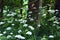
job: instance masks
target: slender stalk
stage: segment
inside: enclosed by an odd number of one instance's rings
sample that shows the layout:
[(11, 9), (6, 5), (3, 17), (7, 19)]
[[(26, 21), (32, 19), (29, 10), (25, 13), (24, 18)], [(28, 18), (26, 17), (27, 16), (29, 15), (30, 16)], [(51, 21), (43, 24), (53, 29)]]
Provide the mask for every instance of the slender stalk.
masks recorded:
[(42, 9), (42, 0), (39, 0), (39, 8), (38, 19), (38, 24), (42, 23), (39, 21), (41, 21), (41, 17)]

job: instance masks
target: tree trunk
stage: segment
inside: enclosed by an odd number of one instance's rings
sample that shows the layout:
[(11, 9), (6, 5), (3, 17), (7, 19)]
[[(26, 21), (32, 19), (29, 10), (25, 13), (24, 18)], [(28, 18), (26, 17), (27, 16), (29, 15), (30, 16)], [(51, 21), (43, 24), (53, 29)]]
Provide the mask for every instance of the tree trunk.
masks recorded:
[(28, 23), (29, 25), (33, 25), (34, 26), (35, 24), (35, 27), (38, 22), (37, 23), (38, 19), (39, 7), (39, 0), (29, 0), (28, 5)]
[(3, 0), (0, 0), (0, 18), (4, 17), (3, 16)]
[(38, 19), (38, 24), (39, 26), (41, 22), (39, 21), (41, 21), (41, 17), (42, 9), (42, 0), (39, 0), (39, 8)]
[(56, 17), (59, 18), (60, 18), (60, 6), (60, 0), (56, 0), (55, 7), (55, 11), (57, 9), (58, 10), (59, 10), (58, 12), (57, 10), (55, 13)]

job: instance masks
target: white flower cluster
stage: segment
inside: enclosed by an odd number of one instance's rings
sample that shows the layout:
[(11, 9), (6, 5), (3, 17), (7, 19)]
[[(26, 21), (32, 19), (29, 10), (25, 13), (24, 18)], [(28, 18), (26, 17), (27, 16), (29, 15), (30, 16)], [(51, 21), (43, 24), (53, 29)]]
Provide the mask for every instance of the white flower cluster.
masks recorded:
[(8, 11), (4, 10), (3, 9), (3, 13), (6, 13)]
[(26, 23), (27, 21), (28, 20), (21, 19), (17, 20), (21, 23)]
[(58, 24), (60, 23), (57, 21), (52, 22)]
[(0, 25), (4, 24), (6, 22), (0, 22)]
[(18, 30), (18, 33), (21, 33), (22, 31), (23, 30)]
[(48, 10), (49, 13), (54, 13), (56, 11), (54, 10)]
[(15, 12), (11, 12), (11, 14), (7, 14), (7, 16), (12, 16), (12, 17), (16, 15), (16, 13)]
[(34, 21), (34, 19), (32, 18), (28, 18), (31, 20), (29, 21)]
[(42, 25), (39, 24), (36, 26), (40, 27)]
[(11, 24), (13, 26), (16, 24)]
[(34, 30), (34, 27), (32, 26), (27, 26), (32, 30)]
[(28, 25), (29, 24), (24, 24), (23, 27), (27, 27)]
[(22, 17), (20, 13), (18, 16), (18, 17)]
[(11, 32), (10, 34), (12, 35), (14, 33)]
[(54, 38), (54, 36), (53, 35), (49, 35), (49, 38)]
[(32, 35), (32, 33), (33, 32), (29, 31), (25, 33), (28, 35)]
[(4, 31), (3, 34), (6, 34), (8, 32)]
[(6, 30), (11, 30), (12, 28), (11, 27), (7, 27)]
[(3, 34), (0, 34), (1, 37)]
[(15, 19), (15, 21), (18, 21), (18, 19)]
[(57, 10), (51, 10), (51, 9), (47, 11), (50, 13), (54, 13), (55, 11), (58, 12), (60, 10), (55, 9)]
[(21, 39), (25, 39), (26, 38), (20, 35), (15, 35), (15, 38)]
[(7, 38), (8, 39), (12, 37), (11, 35), (8, 35)]

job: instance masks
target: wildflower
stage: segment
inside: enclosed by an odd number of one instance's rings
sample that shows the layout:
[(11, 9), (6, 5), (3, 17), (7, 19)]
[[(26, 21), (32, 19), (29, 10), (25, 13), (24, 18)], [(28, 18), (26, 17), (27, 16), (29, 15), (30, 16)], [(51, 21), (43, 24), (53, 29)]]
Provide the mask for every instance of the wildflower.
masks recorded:
[(24, 8), (19, 8), (22, 9)]
[(13, 26), (16, 24), (11, 24)]
[(57, 21), (52, 22), (58, 24), (60, 23)]
[(48, 10), (48, 12), (53, 13), (56, 11), (54, 10)]
[(20, 19), (18, 21), (20, 22), (24, 19)]
[(29, 31), (25, 34), (32, 35), (32, 32)]
[(57, 9), (54, 11), (58, 12), (60, 10)]
[(0, 25), (4, 24), (6, 22), (0, 22)]
[(15, 19), (15, 21), (18, 21), (18, 19)]
[(7, 16), (11, 16), (11, 14), (7, 14)]
[(12, 28), (11, 27), (7, 27), (6, 30), (11, 30)]
[(39, 24), (36, 26), (40, 27), (42, 25)]
[(34, 21), (34, 19), (32, 18), (28, 18), (31, 20), (29, 21)]
[(46, 16), (46, 14), (41, 15), (44, 16)]
[(54, 36), (53, 35), (49, 35), (49, 38), (54, 38)]
[(14, 12), (12, 12), (12, 15), (16, 15), (16, 13)]
[(31, 15), (27, 15), (30, 17), (31, 17)]
[(11, 38), (11, 35), (9, 35), (8, 34), (7, 39)]
[(8, 11), (4, 10), (3, 9), (3, 13), (6, 13)]
[(16, 15), (13, 14), (10, 14), (12, 17)]
[(7, 14), (7, 16), (15, 16), (17, 14), (13, 12), (10, 13), (12, 14)]
[(0, 34), (1, 37), (3, 34)]
[(15, 38), (21, 39), (25, 39), (26, 38), (20, 35), (16, 35)]
[(10, 34), (12, 35), (14, 33), (11, 32)]
[(32, 26), (27, 26), (32, 30), (34, 30), (34, 27)]
[(43, 37), (45, 38), (41, 38), (41, 40), (47, 40), (47, 38)]
[(21, 14), (19, 14), (18, 17), (21, 17)]
[(18, 29), (18, 33), (21, 33), (23, 31), (19, 30)]
[(21, 21), (24, 23), (25, 23), (28, 21), (26, 20)]
[(26, 23), (28, 21), (26, 20), (21, 19), (20, 22), (21, 23)]
[(26, 27), (29, 25), (27, 24), (22, 25), (25, 27)]
[(3, 34), (6, 34), (6, 31), (4, 31)]

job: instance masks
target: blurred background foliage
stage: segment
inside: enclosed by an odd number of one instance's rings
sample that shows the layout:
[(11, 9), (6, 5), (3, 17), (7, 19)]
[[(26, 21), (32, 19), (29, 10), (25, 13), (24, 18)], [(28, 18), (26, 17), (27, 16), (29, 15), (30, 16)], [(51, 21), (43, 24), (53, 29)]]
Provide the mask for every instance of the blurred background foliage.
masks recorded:
[[(21, 40), (19, 39), (24, 40), (60, 40), (60, 24), (57, 19), (54, 13), (55, 12), (54, 7), (55, 9), (55, 0), (42, 0), (42, 6), (41, 13), (41, 17), (40, 22), (41, 20), (40, 24), (36, 24), (39, 26), (35, 27), (37, 26), (34, 27), (34, 24), (37, 22), (33, 23), (29, 23), (33, 25), (26, 24), (28, 23), (26, 22), (30, 22), (27, 20), (28, 12), (28, 1), (30, 0), (23, 0), (23, 1), (22, 5), (23, 4), (21, 7), (21, 0), (3, 0), (4, 7), (3, 8), (3, 19), (0, 20), (0, 39), (3, 40)], [(21, 8), (22, 10), (22, 15), (21, 12)], [(31, 10), (30, 13), (32, 13)], [(33, 20), (32, 18), (31, 20)], [(34, 15), (35, 15), (35, 14), (34, 13)], [(22, 18), (21, 19), (21, 17), (22, 17)]]

